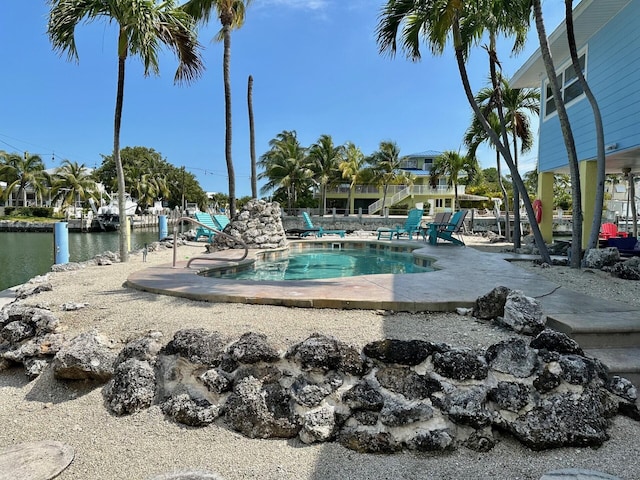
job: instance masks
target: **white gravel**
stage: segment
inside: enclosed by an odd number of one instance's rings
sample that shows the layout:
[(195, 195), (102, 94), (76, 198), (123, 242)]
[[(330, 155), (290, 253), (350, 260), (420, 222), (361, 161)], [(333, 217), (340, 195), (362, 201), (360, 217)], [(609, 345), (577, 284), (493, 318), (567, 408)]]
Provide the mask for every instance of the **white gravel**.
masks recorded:
[[(58, 478), (62, 480), (81, 479), (149, 479), (159, 474), (187, 470), (216, 472), (225, 479), (298, 479), (330, 480), (361, 479), (538, 479), (548, 470), (571, 467), (598, 470), (629, 480), (640, 478), (639, 445), (640, 423), (616, 416), (610, 429), (611, 439), (598, 449), (561, 449), (534, 453), (505, 435), (489, 453), (479, 453), (463, 448), (447, 454), (422, 454), (366, 455), (347, 450), (336, 444), (305, 445), (297, 441), (248, 439), (220, 424), (202, 428), (190, 428), (166, 420), (157, 407), (126, 417), (114, 417), (104, 407), (100, 386), (56, 382), (49, 372), (29, 383), (20, 369), (0, 372), (0, 448), (18, 443), (48, 439), (61, 441), (76, 448), (75, 460)], [(385, 338), (423, 339), (467, 346), (485, 346), (509, 338), (511, 333), (457, 314), (387, 314), (383, 312), (351, 310), (314, 310), (268, 306), (195, 302), (180, 298), (160, 296), (123, 288), (123, 283), (130, 272), (144, 267), (141, 256), (132, 256), (130, 263), (48, 274), (54, 290), (30, 298), (29, 303), (49, 306), (61, 320), (63, 330), (70, 336), (93, 328), (121, 344), (150, 330), (161, 330), (167, 342), (176, 330), (189, 327), (201, 327), (219, 331), (231, 340), (248, 331), (264, 332), (273, 344), (282, 350), (315, 332), (329, 334), (360, 347), (373, 340)], [(553, 281), (582, 292), (640, 305), (640, 282), (623, 281), (584, 271), (578, 272), (562, 267), (543, 269), (526, 264), (522, 267), (532, 269)], [(171, 251), (149, 253), (148, 264), (171, 262)], [(61, 311), (61, 305), (68, 302), (87, 303), (88, 307), (75, 311)], [(202, 252), (202, 247), (181, 247), (178, 254), (183, 258)], [(482, 239), (468, 238), (469, 243), (479, 243), (481, 249), (500, 249), (501, 245), (487, 246)]]

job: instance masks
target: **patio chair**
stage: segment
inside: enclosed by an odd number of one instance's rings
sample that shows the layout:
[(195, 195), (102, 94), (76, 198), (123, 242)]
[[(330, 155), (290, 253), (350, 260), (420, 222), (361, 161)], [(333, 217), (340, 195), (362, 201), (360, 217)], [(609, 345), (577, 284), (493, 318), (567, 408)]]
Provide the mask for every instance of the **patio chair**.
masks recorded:
[[(428, 231), (428, 240), (431, 245), (436, 245), (439, 238), (457, 245), (464, 246), (464, 242), (462, 239), (461, 232), (464, 225), (464, 221), (468, 211), (467, 209), (461, 209), (453, 215), (448, 224), (431, 224)], [(454, 237), (455, 234), (458, 238)]]
[(611, 238), (626, 238), (629, 234), (626, 232), (619, 231), (617, 227), (614, 223), (602, 223), (599, 235), (599, 239), (603, 240), (607, 240)]
[(207, 227), (198, 226), (196, 230), (195, 237), (196, 242), (200, 236), (206, 236), (209, 243), (212, 239), (216, 232), (215, 230), (221, 230), (217, 222), (215, 222), (211, 215), (207, 213), (203, 212), (196, 212), (194, 215), (195, 219), (200, 223)]
[(314, 225), (308, 212), (302, 212), (302, 216), (305, 224), (305, 228), (303, 232), (299, 234), (300, 237), (304, 237), (309, 235), (314, 234), (318, 237), (321, 237), (326, 234), (335, 234), (345, 238), (346, 230), (326, 230), (322, 227), (318, 227)]
[(444, 226), (448, 225), (450, 219), (452, 215), (451, 212), (440, 212), (435, 215), (433, 222), (429, 222), (422, 225), (421, 229), (421, 233), (425, 242), (427, 241), (429, 229), (431, 228), (431, 225), (436, 225), (438, 229), (444, 228)]
[(230, 222), (229, 218), (225, 215), (219, 214), (215, 214), (210, 216), (213, 218), (214, 223), (216, 223), (218, 227), (218, 230), (222, 231)]
[(408, 212), (408, 215), (404, 225), (398, 225), (392, 228), (386, 228), (382, 227), (377, 229), (378, 237), (377, 235), (378, 241), (382, 235), (388, 233), (389, 235), (389, 240), (391, 240), (395, 234), (396, 238), (398, 238), (402, 235), (407, 234), (410, 241), (414, 233), (419, 234), (420, 230), (420, 226), (424, 211), (423, 209), (413, 209)]

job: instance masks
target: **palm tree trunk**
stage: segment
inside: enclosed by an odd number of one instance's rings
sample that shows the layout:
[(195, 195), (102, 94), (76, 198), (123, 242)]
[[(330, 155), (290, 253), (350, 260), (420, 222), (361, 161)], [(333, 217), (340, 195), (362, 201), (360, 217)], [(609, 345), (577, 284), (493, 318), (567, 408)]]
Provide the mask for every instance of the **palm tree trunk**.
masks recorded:
[(126, 54), (127, 50), (125, 33), (121, 30), (119, 41), (119, 50), (118, 71), (117, 90), (114, 120), (114, 150), (113, 154), (116, 170), (118, 189), (118, 202), (120, 226), (119, 231), (119, 250), (121, 262), (128, 262), (128, 248), (130, 233), (126, 220), (125, 185), (124, 174), (120, 154), (120, 135), (123, 104), (125, 72)]
[(593, 111), (596, 134), (597, 156), (597, 171), (595, 204), (591, 230), (587, 246), (587, 248), (596, 248), (598, 244), (598, 239), (602, 218), (604, 199), (604, 186), (606, 175), (604, 136), (603, 124), (600, 110), (597, 102), (582, 72), (579, 62), (575, 40), (572, 7), (572, 0), (565, 0), (567, 37), (573, 66), (579, 81)]
[[(517, 188), (513, 187), (514, 207), (514, 216), (513, 239), (514, 249), (518, 249), (521, 248), (521, 237), (522, 233), (521, 230), (520, 205), (520, 193)], [(514, 163), (517, 170), (518, 166), (518, 157), (517, 140), (516, 127), (514, 123), (512, 133), (513, 137), (514, 151)]]
[(250, 147), (251, 169), (251, 184), (252, 198), (257, 199), (258, 194), (257, 187), (256, 159), (255, 142), (255, 130), (252, 98), (253, 84), (253, 77), (249, 74), (248, 81), (248, 92), (247, 96), (248, 106), (249, 126), (250, 134)]
[(509, 217), (509, 205), (508, 194), (502, 179), (500, 155), (498, 151), (496, 151), (497, 157), (497, 166), (498, 182), (503, 196), (505, 207), (505, 238), (507, 242), (511, 242), (511, 237)]
[(565, 106), (562, 97), (548, 43), (542, 16), (541, 4), (540, 0), (533, 0), (534, 12), (536, 27), (541, 48), (541, 52), (548, 79), (554, 98), (559, 121), (568, 156), (572, 187), (572, 223), (571, 268), (581, 268), (582, 252), (582, 227), (583, 219), (581, 203), (581, 195), (580, 176), (574, 139)]
[[(535, 219), (535, 216), (532, 205), (528, 197), (525, 197), (526, 189), (521, 177), (512, 160), (509, 149), (505, 148), (495, 132), (491, 128), (475, 100), (470, 85), (468, 76), (466, 71), (464, 51), (461, 45), (459, 26), (456, 22), (454, 26), (454, 36), (457, 38), (455, 52), (457, 62), (462, 82), (468, 101), (479, 120), (485, 131), (502, 155), (510, 169), (513, 180), (525, 199), (525, 207), (529, 219)], [(530, 220), (531, 227), (535, 242), (543, 262), (551, 264), (551, 259), (547, 248), (538, 225), (534, 220)]]
[(232, 117), (231, 94), (230, 69), (231, 31), (230, 24), (223, 25), (224, 41), (223, 70), (225, 98), (225, 156), (228, 174), (229, 204), (230, 216), (232, 219), (235, 215), (236, 209), (235, 179), (235, 175), (232, 157)]

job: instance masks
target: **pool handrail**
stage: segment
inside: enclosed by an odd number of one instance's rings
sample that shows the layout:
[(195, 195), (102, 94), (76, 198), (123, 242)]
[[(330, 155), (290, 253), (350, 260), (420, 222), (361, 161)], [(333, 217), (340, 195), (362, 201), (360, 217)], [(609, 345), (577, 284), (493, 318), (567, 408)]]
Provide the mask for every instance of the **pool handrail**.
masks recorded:
[(205, 225), (191, 217), (179, 217), (174, 224), (173, 239), (173, 268), (176, 268), (177, 250), (177, 225), (179, 222), (186, 221), (211, 230), (215, 231), (216, 235), (220, 235), (229, 238), (242, 245), (244, 249), (244, 253), (242, 257), (238, 259), (219, 258), (199, 256), (191, 257), (188, 261), (185, 268), (189, 268), (192, 261), (197, 260), (206, 260), (210, 261), (214, 260), (235, 261), (240, 261), (245, 259), (248, 255), (248, 247), (242, 240), (210, 226)]

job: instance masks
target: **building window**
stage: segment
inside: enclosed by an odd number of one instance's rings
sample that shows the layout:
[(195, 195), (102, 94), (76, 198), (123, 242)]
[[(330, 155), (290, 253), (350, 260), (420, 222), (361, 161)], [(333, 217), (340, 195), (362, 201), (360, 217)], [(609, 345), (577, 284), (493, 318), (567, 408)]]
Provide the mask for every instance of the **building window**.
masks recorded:
[[(558, 82), (561, 88), (561, 93), (566, 106), (571, 102), (584, 94), (582, 87), (578, 79), (572, 64), (570, 63), (559, 71), (557, 76)], [(556, 112), (556, 103), (549, 83), (547, 80), (545, 91), (545, 117), (548, 117)], [(586, 51), (579, 55), (579, 62), (583, 73), (586, 78)]]

